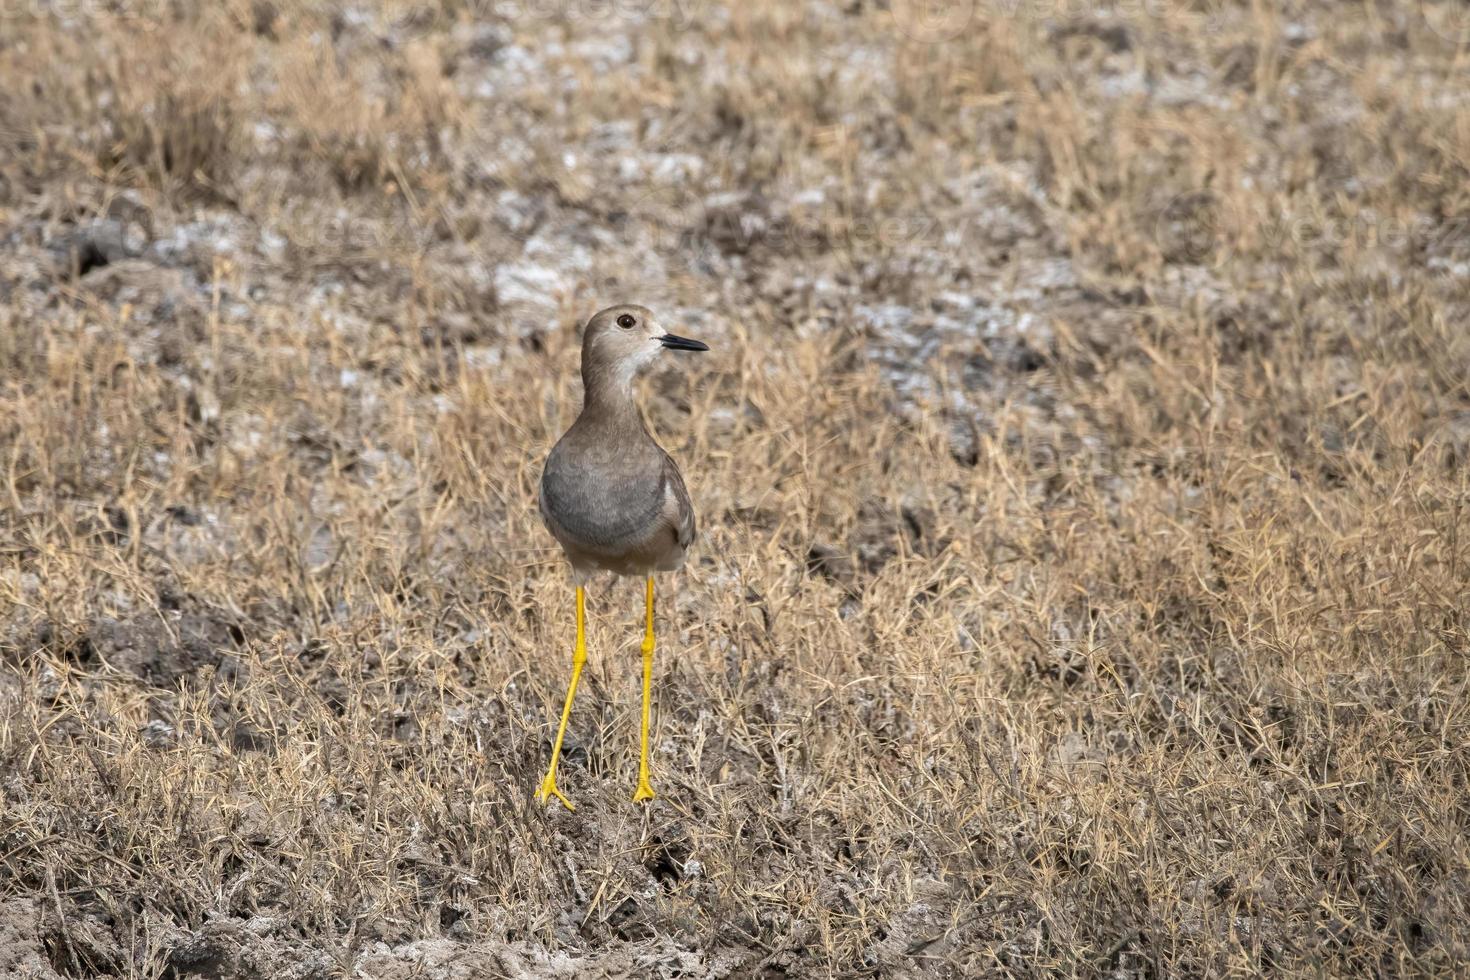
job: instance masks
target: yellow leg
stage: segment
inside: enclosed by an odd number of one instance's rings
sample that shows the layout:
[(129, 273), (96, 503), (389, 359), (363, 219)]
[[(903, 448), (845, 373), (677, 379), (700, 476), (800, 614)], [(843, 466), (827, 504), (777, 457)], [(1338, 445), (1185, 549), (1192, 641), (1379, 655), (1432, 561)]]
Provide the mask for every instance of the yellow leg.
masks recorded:
[(560, 753), (581, 671), (586, 659), (585, 633), (584, 590), (579, 584), (576, 589), (576, 641), (574, 651), (572, 674), (548, 770), (536, 795), (537, 802), (544, 802), (554, 795), (568, 810), (575, 810), (574, 806), (557, 787), (555, 778)]
[(654, 636), (654, 581), (651, 575), (647, 578), (646, 593), (646, 630), (642, 647), (643, 667), (642, 712), (640, 734), (640, 760), (638, 786), (632, 799), (636, 802), (644, 802), (654, 799), (655, 795), (650, 783), (648, 762), (649, 746), (650, 709), (653, 657), (655, 645)]

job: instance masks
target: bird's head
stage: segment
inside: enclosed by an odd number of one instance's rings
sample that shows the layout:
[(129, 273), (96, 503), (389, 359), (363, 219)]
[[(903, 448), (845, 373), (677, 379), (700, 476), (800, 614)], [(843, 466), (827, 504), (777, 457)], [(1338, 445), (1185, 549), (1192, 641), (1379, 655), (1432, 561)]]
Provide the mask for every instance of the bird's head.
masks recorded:
[(664, 329), (649, 309), (636, 305), (619, 305), (602, 310), (593, 316), (585, 328), (582, 349), (582, 374), (589, 385), (599, 382), (611, 382), (621, 388), (631, 388), (633, 380), (650, 366), (663, 351), (706, 351), (710, 348), (704, 343), (671, 334)]

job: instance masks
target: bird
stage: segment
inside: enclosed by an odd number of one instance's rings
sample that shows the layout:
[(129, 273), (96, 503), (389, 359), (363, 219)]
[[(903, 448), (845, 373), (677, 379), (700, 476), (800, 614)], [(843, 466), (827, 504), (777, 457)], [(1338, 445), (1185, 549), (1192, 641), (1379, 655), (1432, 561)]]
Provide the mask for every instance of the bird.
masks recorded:
[(577, 686), (586, 657), (585, 586), (599, 572), (645, 579), (645, 628), (642, 646), (642, 705), (639, 771), (634, 803), (655, 799), (649, 772), (649, 721), (655, 634), (655, 573), (679, 570), (696, 536), (696, 516), (679, 467), (652, 435), (635, 396), (635, 382), (667, 351), (709, 351), (707, 344), (667, 332), (648, 307), (618, 304), (594, 314), (584, 328), (580, 359), (584, 393), (581, 414), (555, 444), (544, 465), (537, 499), (542, 520), (570, 563), (575, 589), (575, 641), (570, 679), (548, 769), (535, 795), (539, 803), (556, 797), (569, 811), (576, 808), (556, 784), (557, 768)]

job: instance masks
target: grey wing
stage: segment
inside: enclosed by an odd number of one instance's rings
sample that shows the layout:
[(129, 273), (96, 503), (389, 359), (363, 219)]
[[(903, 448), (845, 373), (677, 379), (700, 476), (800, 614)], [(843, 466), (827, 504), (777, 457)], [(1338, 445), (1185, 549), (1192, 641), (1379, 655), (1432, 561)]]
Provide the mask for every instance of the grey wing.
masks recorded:
[(681, 550), (687, 550), (693, 542), (697, 531), (694, 508), (677, 466), (672, 459), (664, 453), (663, 478), (669, 508), (666, 513), (677, 542)]
[(541, 480), (538, 483), (538, 491), (537, 496), (538, 508), (543, 524), (549, 532), (555, 533), (552, 519), (548, 509), (546, 481), (544, 468)]

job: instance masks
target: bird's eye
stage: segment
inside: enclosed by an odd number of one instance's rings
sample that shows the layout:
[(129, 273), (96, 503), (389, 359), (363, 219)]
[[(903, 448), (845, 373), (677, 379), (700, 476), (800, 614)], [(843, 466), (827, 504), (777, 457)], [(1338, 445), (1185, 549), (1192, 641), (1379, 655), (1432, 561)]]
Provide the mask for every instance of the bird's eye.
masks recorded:
[(617, 324), (624, 329), (630, 329), (635, 326), (636, 320), (631, 314), (623, 314), (617, 318)]

